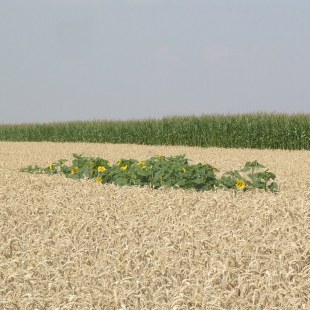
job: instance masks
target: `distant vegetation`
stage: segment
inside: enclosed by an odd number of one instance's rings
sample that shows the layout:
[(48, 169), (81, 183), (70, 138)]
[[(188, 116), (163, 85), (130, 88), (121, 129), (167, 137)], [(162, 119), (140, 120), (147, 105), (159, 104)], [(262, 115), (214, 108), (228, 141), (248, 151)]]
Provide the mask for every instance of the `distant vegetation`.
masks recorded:
[(67, 142), (121, 143), (155, 145), (181, 145), (206, 147), (242, 148), (273, 149), (301, 149), (310, 150), (310, 114), (297, 114), (293, 115), (279, 114), (268, 114), (261, 113), (257, 114), (221, 115), (190, 116), (186, 117), (169, 117), (158, 120), (105, 121), (79, 121), (56, 123), (8, 125), (0, 125), (0, 141), (42, 141)]

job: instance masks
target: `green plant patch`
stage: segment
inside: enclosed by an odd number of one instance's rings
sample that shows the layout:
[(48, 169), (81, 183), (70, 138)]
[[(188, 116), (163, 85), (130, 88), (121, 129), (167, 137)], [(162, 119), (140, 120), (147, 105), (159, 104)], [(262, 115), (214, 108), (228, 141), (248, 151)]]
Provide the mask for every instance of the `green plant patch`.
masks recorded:
[(242, 169), (227, 172), (218, 179), (215, 174), (220, 171), (209, 164), (199, 163), (195, 165), (190, 165), (188, 160), (184, 155), (180, 155), (168, 157), (162, 156), (155, 156), (143, 161), (139, 161), (132, 159), (121, 159), (116, 163), (111, 165), (107, 160), (97, 157), (86, 157), (81, 155), (73, 154), (74, 159), (70, 165), (66, 164), (67, 160), (62, 159), (49, 165), (48, 167), (42, 168), (36, 165), (20, 169), (21, 172), (53, 174), (61, 174), (73, 179), (93, 179), (97, 182), (105, 184), (110, 183), (120, 186), (128, 185), (139, 186), (149, 186), (155, 189), (162, 188), (178, 188), (189, 189), (193, 188), (198, 191), (213, 190), (217, 188), (228, 189), (239, 191), (246, 191), (256, 189), (274, 192), (278, 191), (278, 184), (274, 182), (276, 176), (262, 165), (256, 161), (246, 163)]

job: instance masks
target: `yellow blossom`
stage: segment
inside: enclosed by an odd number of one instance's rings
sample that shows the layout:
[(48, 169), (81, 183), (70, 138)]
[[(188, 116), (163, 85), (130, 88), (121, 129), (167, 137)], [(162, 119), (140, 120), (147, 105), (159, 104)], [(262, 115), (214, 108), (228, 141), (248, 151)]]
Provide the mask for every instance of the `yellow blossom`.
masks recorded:
[(52, 170), (53, 168), (53, 164), (50, 164), (49, 169)]
[(100, 177), (96, 177), (95, 181), (101, 183), (102, 183), (103, 179)]
[(71, 174), (76, 174), (78, 171), (78, 167), (75, 167), (71, 170)]
[(184, 168), (182, 168), (182, 172), (185, 173), (187, 170)]
[(119, 168), (122, 170), (127, 170), (128, 169), (128, 165), (126, 165)]
[(106, 168), (103, 166), (99, 166), (98, 168), (98, 172), (102, 172), (106, 171)]
[(137, 164), (137, 165), (141, 167), (144, 167), (145, 166), (145, 162), (143, 161), (142, 161)]
[(157, 158), (158, 160), (162, 160), (165, 159), (165, 156), (158, 156)]
[(246, 187), (246, 183), (242, 180), (237, 180), (236, 184), (235, 185), (237, 189), (241, 189), (241, 190), (245, 188)]

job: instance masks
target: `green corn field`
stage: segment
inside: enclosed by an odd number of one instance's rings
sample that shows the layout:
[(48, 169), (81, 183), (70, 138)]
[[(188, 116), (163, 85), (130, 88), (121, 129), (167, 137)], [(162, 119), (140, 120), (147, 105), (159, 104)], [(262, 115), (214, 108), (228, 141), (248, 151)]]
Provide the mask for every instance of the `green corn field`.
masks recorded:
[(259, 113), (257, 114), (218, 115), (188, 116), (184, 117), (176, 116), (157, 119), (118, 121), (105, 120), (101, 121), (78, 121), (51, 123), (34, 124), (0, 125), (0, 141), (33, 141), (74, 142), (113, 143), (122, 143), (152, 145), (182, 145), (204, 147), (245, 148), (268, 149), (310, 150), (310, 114), (298, 114), (294, 115)]

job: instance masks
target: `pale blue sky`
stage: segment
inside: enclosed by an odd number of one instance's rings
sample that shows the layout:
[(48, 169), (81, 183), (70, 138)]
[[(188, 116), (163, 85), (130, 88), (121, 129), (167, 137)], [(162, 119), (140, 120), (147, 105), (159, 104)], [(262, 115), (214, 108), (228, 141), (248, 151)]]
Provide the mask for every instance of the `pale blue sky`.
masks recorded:
[(260, 112), (310, 113), (310, 0), (304, 0), (210, 0), (8, 0), (0, 0), (0, 123), (45, 122), (72, 120), (161, 118), (165, 116)]

